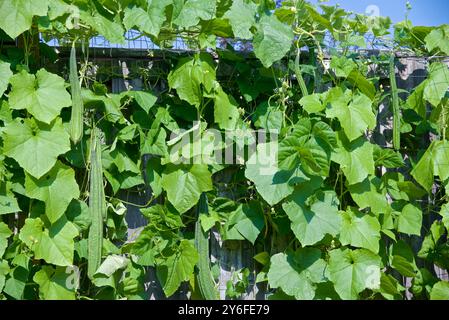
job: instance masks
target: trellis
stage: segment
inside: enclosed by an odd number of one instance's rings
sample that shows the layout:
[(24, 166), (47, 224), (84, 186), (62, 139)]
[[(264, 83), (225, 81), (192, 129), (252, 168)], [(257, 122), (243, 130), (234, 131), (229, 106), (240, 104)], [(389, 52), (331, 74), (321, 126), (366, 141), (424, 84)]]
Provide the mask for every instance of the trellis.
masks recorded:
[[(99, 76), (109, 77), (109, 85), (112, 92), (117, 93), (128, 90), (140, 90), (144, 87), (142, 76), (139, 70), (147, 70), (152, 78), (162, 77), (164, 70), (164, 64), (172, 58), (177, 58), (181, 55), (189, 53), (180, 40), (179, 45), (172, 50), (161, 50), (146, 39), (135, 40), (134, 44), (128, 43), (124, 46), (112, 46), (100, 39), (91, 39), (90, 61), (99, 66), (97, 72)], [(211, 250), (211, 259), (213, 263), (218, 263), (221, 271), (217, 282), (221, 300), (226, 298), (226, 283), (232, 279), (233, 272), (247, 267), (251, 272), (247, 292), (241, 299), (266, 299), (266, 287), (256, 283), (256, 264), (253, 259), (254, 249), (248, 242), (233, 240), (222, 241), (218, 232), (214, 229), (210, 237)], [(449, 57), (420, 57), (397, 53), (396, 74), (399, 89), (410, 92), (426, 78), (428, 61), (436, 59), (449, 65)], [(132, 241), (147, 223), (137, 207), (129, 203), (144, 205), (150, 200), (151, 190), (147, 190), (140, 194), (120, 191), (119, 197), (127, 203), (128, 241)], [(384, 101), (379, 107), (377, 128), (372, 133), (371, 140), (384, 147), (392, 147), (389, 143), (392, 133), (392, 114), (389, 107), (389, 103)], [(152, 299), (165, 299), (164, 294), (159, 284), (153, 268), (147, 268), (147, 280), (145, 284), (146, 289)], [(388, 72), (378, 68), (371, 70), (371, 76), (379, 76), (382, 82), (388, 86)], [(189, 299), (189, 294), (186, 286), (181, 286), (177, 293), (169, 299)], [(60, 46), (61, 58), (55, 68), (60, 69), (65, 67), (68, 49)], [(448, 271), (434, 266), (435, 275), (442, 280), (449, 280)], [(359, 50), (360, 55), (378, 55), (386, 52), (379, 50)], [(422, 239), (409, 237), (412, 247), (417, 251), (421, 245)], [(428, 228), (436, 218), (435, 215), (430, 215), (427, 220), (422, 223)], [(216, 178), (221, 182), (226, 183), (226, 170)], [(403, 278), (403, 285), (408, 289), (411, 285), (411, 278)], [(221, 74), (222, 80), (226, 79), (227, 74)], [(242, 50), (242, 54), (248, 54), (248, 50)], [(408, 299), (412, 297), (411, 293), (407, 292)], [(165, 88), (153, 88), (157, 91)], [(434, 186), (435, 193), (438, 186)], [(305, 51), (303, 56), (308, 56)], [(428, 137), (431, 141), (434, 137)], [(225, 191), (221, 191), (225, 197)]]

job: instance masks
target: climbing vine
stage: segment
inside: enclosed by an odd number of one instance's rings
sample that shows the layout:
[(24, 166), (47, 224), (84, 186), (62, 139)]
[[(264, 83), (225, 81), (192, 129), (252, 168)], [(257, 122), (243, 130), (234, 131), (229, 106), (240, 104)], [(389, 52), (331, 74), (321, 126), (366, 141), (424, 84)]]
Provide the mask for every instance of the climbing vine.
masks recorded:
[[(153, 269), (164, 294), (169, 298), (182, 287), (192, 299), (212, 299), (220, 297), (216, 283), (219, 266), (209, 258), (209, 239), (213, 230), (224, 241), (247, 241), (254, 247), (256, 270), (245, 268), (234, 273), (225, 293), (230, 298), (240, 298), (253, 279), (269, 299), (437, 299), (449, 299), (449, 283), (438, 278), (434, 266), (448, 271), (449, 177), (448, 107), (449, 69), (443, 57), (449, 55), (449, 27), (413, 26), (408, 19), (393, 26), (389, 18), (357, 15), (338, 6), (314, 5), (302, 0), (275, 2), (271, 0), (166, 0), (140, 1), (118, 0), (0, 0), (0, 299), (148, 299), (144, 284), (149, 267)], [(115, 44), (125, 44), (128, 30), (135, 30), (159, 47), (161, 54), (169, 52), (155, 77), (151, 67), (140, 70), (145, 89), (113, 93), (97, 74), (89, 52), (89, 39), (100, 36)], [(408, 55), (428, 57), (428, 74), (424, 81), (408, 92), (398, 88), (395, 73), (401, 58)], [(128, 233), (126, 210), (136, 206), (149, 223), (134, 234)], [(380, 107), (390, 108), (392, 130), (384, 131), (384, 142), (375, 139), (380, 125)], [(48, 67), (42, 61), (58, 61), (63, 48), (71, 52), (66, 71)], [(174, 54), (171, 48), (181, 40), (186, 50)], [(129, 200), (125, 193), (143, 199), (139, 205)], [(47, 44), (56, 39), (61, 47), (57, 50)]]

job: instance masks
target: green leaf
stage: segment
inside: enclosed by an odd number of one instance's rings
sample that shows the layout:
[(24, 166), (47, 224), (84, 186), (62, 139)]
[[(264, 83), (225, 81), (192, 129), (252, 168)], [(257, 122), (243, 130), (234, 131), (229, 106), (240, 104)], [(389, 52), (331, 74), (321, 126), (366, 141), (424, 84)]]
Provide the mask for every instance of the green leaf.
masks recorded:
[(402, 210), (402, 211), (398, 218), (398, 231), (410, 235), (414, 235), (421, 236), (421, 231), (423, 215), (421, 210), (416, 206), (412, 204), (407, 204)]
[(326, 116), (329, 118), (338, 118), (344, 131), (350, 142), (351, 142), (364, 135), (367, 129), (373, 130), (376, 125), (376, 118), (372, 110), (372, 100), (365, 95), (360, 93), (354, 94), (348, 90), (344, 94), (340, 87), (331, 91), (328, 96), (329, 106), (326, 110)]
[(124, 44), (125, 40), (124, 35), (125, 31), (120, 21), (116, 19), (112, 20), (95, 11), (92, 14), (86, 11), (81, 11), (81, 19), (90, 26), (92, 27), (92, 29), (98, 32), (98, 34), (103, 36), (112, 43), (117, 44)]
[(96, 278), (104, 276), (109, 277), (110, 277), (117, 271), (121, 269), (125, 269), (129, 263), (130, 261), (129, 259), (125, 257), (120, 255), (116, 255), (112, 254), (107, 256), (98, 269), (95, 273), (94, 277)]
[(253, 39), (254, 52), (256, 56), (266, 68), (271, 67), (273, 63), (283, 58), (287, 53), (290, 50), (294, 36), (294, 35), (289, 25), (284, 24), (277, 19), (275, 15), (263, 15), (257, 25), (257, 32)]
[(45, 300), (75, 300), (76, 287), (72, 285), (70, 277), (78, 276), (69, 274), (66, 268), (58, 267), (54, 268), (51, 266), (42, 266), (42, 269), (37, 272), (32, 279), (39, 285), (39, 295), (40, 299)]
[(279, 168), (286, 170), (292, 170), (296, 168), (301, 164), (306, 173), (313, 175), (327, 176), (329, 173), (332, 149), (336, 146), (335, 134), (328, 124), (321, 122), (313, 123), (307, 118), (301, 118), (293, 128), (293, 132), (281, 141), (279, 145)]
[(444, 25), (440, 27), (433, 30), (427, 35), (425, 39), (426, 47), (429, 52), (431, 52), (437, 49), (438, 49), (443, 53), (446, 55), (449, 55), (449, 27), (448, 25)]
[(257, 5), (251, 1), (245, 0), (236, 0), (232, 1), (232, 5), (229, 10), (225, 12), (224, 18), (228, 19), (231, 25), (233, 32), (235, 38), (245, 39), (250, 40), (253, 36), (253, 35), (250, 29), (255, 24), (256, 20), (256, 13)]
[(157, 1), (149, 1), (146, 10), (138, 6), (128, 7), (124, 10), (124, 17), (123, 22), (126, 29), (129, 30), (135, 26), (142, 32), (152, 35), (156, 37), (158, 36), (161, 28), (166, 19), (165, 11), (167, 6), (174, 2), (171, 0), (159, 0)]
[(186, 0), (182, 6), (181, 10), (179, 11), (178, 15), (174, 16), (173, 23), (177, 25), (182, 28), (186, 28), (191, 27), (197, 25), (200, 20), (210, 20), (214, 18), (216, 13), (216, 0)]
[(384, 273), (381, 273), (381, 282), (379, 291), (380, 293), (385, 299), (390, 300), (402, 300), (403, 298), (401, 292), (405, 290), (405, 288), (399, 284), (398, 280), (395, 279), (392, 275)]
[(433, 185), (434, 180), (434, 176), (437, 175), (443, 180), (449, 179), (449, 142), (445, 141), (438, 141), (434, 140), (419, 161), (414, 167), (411, 174), (420, 185), (429, 192)]
[(276, 158), (277, 150), (277, 143), (269, 143), (265, 144), (261, 143), (257, 145), (257, 152), (252, 154), (246, 163), (245, 177), (254, 182), (255, 185), (258, 192), (269, 205), (273, 206), (294, 192), (295, 184), (309, 180), (309, 178), (298, 168), (288, 171), (278, 169)]
[(376, 91), (376, 89), (373, 83), (367, 79), (366, 78), (359, 70), (355, 69), (349, 74), (348, 79), (348, 80), (353, 86), (358, 88), (362, 94), (363, 94), (370, 99), (373, 100), (375, 99)]
[(78, 198), (80, 194), (78, 184), (76, 183), (74, 170), (58, 161), (50, 171), (39, 179), (37, 179), (27, 174), (25, 178), (25, 191), (27, 196), (31, 198), (40, 200), (45, 203), (45, 213), (51, 223), (56, 222), (64, 213), (72, 200)]
[(165, 294), (168, 297), (174, 294), (182, 282), (189, 280), (194, 271), (194, 267), (198, 260), (198, 253), (190, 241), (183, 239), (174, 254), (165, 259), (163, 263), (157, 266), (157, 276), (161, 283)]
[(300, 99), (299, 103), (304, 109), (308, 114), (318, 113), (322, 111), (326, 108), (325, 104), (323, 104), (322, 99), (322, 94), (311, 94)]
[(202, 93), (202, 84), (206, 91), (211, 91), (216, 83), (215, 79), (216, 75), (213, 63), (209, 56), (203, 55), (198, 55), (193, 58), (188, 58), (180, 59), (176, 68), (170, 71), (168, 77), (168, 81), (170, 88), (175, 89), (181, 99), (186, 101), (192, 105), (199, 107), (202, 101), (203, 94)]
[(366, 289), (379, 289), (381, 272), (380, 273), (381, 257), (365, 249), (351, 250), (346, 248), (333, 250), (329, 253), (330, 257), (329, 262), (329, 272), (331, 281), (335, 284), (335, 289), (341, 298), (345, 300), (356, 300), (361, 292)]
[(304, 248), (292, 253), (287, 254), (281, 253), (277, 254), (271, 257), (271, 264), (267, 275), (269, 283), (272, 288), (281, 288), (283, 292), (294, 297), (299, 300), (310, 300), (314, 299), (317, 283), (326, 282), (325, 270), (326, 268), (326, 262), (321, 257), (321, 251), (315, 248)]
[(24, 290), (27, 282), (28, 284), (28, 279), (29, 271), (21, 266), (17, 266), (11, 270), (9, 274), (11, 276), (6, 280), (3, 292), (18, 300), (23, 299)]
[(342, 245), (350, 245), (356, 247), (365, 248), (377, 254), (379, 251), (380, 232), (381, 228), (380, 224), (376, 217), (372, 215), (363, 213), (352, 207), (350, 207), (344, 212), (342, 212), (342, 225), (339, 239)]
[(1, 60), (0, 61), (0, 97), (1, 97), (8, 87), (9, 81), (13, 74), (10, 68), (10, 64)]
[(436, 219), (433, 223), (428, 234), (427, 234), (422, 242), (421, 248), (417, 255), (419, 258), (426, 259), (431, 262), (433, 262), (437, 265), (445, 269), (447, 268), (447, 244), (440, 241), (441, 237), (445, 234), (446, 230), (442, 222)]
[(84, 201), (73, 199), (70, 203), (66, 211), (66, 215), (67, 219), (75, 224), (78, 228), (80, 232), (88, 230), (91, 223), (91, 217), (88, 205)]
[(447, 65), (443, 63), (431, 63), (429, 70), (428, 82), (424, 90), (424, 98), (429, 102), (435, 107), (437, 107), (445, 95), (448, 90), (449, 86), (449, 69)]
[(48, 1), (46, 0), (39, 1), (19, 0), (0, 0), (0, 28), (13, 39), (14, 39), (22, 33), (31, 27), (33, 16), (46, 16), (48, 9)]
[(141, 130), (140, 137), (140, 152), (142, 156), (147, 154), (165, 156), (168, 154), (167, 144), (166, 140), (167, 136), (165, 129), (161, 126), (158, 128), (152, 128), (148, 131), (146, 136)]
[(449, 300), (449, 282), (445, 281), (440, 281), (434, 285), (430, 293), (430, 299), (433, 300)]
[(413, 182), (411, 181), (406, 181), (403, 175), (397, 172), (390, 172), (383, 175), (382, 180), (384, 181), (389, 194), (393, 199), (398, 200), (412, 201), (418, 199), (420, 199), (427, 194), (423, 189)]
[(401, 154), (391, 149), (382, 148), (378, 145), (374, 145), (374, 157), (375, 165), (376, 167), (381, 166), (391, 169), (400, 168), (404, 166), (404, 161)]
[(441, 180), (445, 180), (449, 179), (449, 141), (444, 140), (435, 142), (435, 151), (433, 157), (434, 169), (435, 175), (439, 176)]
[[(234, 229), (242, 236), (253, 244), (254, 244), (258, 236), (264, 227), (265, 225), (263, 212), (261, 207), (259, 203), (253, 201), (248, 204), (241, 204), (230, 216), (226, 224), (225, 228), (230, 229)], [(234, 239), (231, 237), (226, 237), (226, 239)]]
[(228, 130), (235, 130), (238, 121), (240, 117), (238, 109), (237, 110), (238, 104), (232, 96), (226, 94), (221, 87), (217, 91), (214, 97), (215, 102), (214, 115), (215, 121), (221, 129)]
[(4, 261), (0, 260), (0, 292), (3, 292), (3, 288), (5, 284), (6, 275), (10, 272), (10, 269), (7, 261)]
[(320, 241), (328, 234), (335, 236), (339, 233), (341, 225), (341, 217), (338, 213), (338, 199), (334, 191), (317, 192), (310, 198), (311, 191), (308, 187), (308, 183), (303, 183), (301, 187), (296, 189), (292, 196), (282, 206), (284, 210), (287, 214), (291, 222), (292, 231), (303, 246), (307, 246), (312, 245)]
[(207, 165), (182, 165), (178, 166), (170, 164), (169, 163), (162, 174), (161, 185), (167, 193), (167, 197), (171, 204), (175, 207), (178, 212), (183, 213), (190, 209), (197, 203), (202, 192), (206, 192), (212, 190), (212, 185), (211, 174), (208, 169)]
[(389, 205), (386, 196), (386, 192), (381, 189), (381, 180), (376, 177), (369, 177), (359, 183), (348, 186), (348, 190), (349, 190), (354, 201), (359, 207), (360, 210), (370, 208), (373, 213), (385, 213), (389, 210)]
[(334, 71), (336, 76), (342, 78), (347, 78), (354, 69), (357, 68), (357, 64), (351, 59), (349, 59), (344, 56), (333, 56), (331, 60), (330, 66), (333, 70)]
[(283, 120), (283, 113), (280, 109), (275, 107), (268, 104), (269, 103), (265, 101), (258, 105), (255, 111), (252, 119), (253, 119), (254, 124), (257, 128), (261, 128), (274, 131), (278, 131), (282, 128)]
[(70, 150), (70, 143), (69, 136), (62, 124), (61, 119), (57, 119), (50, 125), (38, 122), (33, 119), (22, 119), (16, 118), (14, 122), (10, 123), (4, 130), (4, 154), (16, 160), (26, 172), (39, 179), (55, 165), (58, 156)]
[(128, 90), (127, 95), (135, 99), (135, 100), (140, 107), (147, 113), (149, 113), (149, 112), (156, 102), (157, 101), (157, 97), (153, 94), (149, 92), (141, 91), (129, 91)]
[(151, 222), (156, 225), (162, 225), (164, 224), (169, 227), (173, 229), (178, 229), (184, 226), (181, 216), (171, 205), (167, 203), (166, 205), (155, 205), (145, 209), (141, 209), (141, 213)]
[(447, 230), (449, 230), (449, 204), (447, 203), (442, 206), (439, 214), (443, 217), (442, 221)]
[(409, 245), (403, 240), (399, 240), (397, 243), (393, 244), (390, 257), (390, 262), (391, 266), (395, 269), (402, 275), (406, 277), (415, 277), (418, 270), (415, 261), (413, 252)]
[(60, 114), (61, 109), (69, 106), (72, 104), (70, 95), (65, 88), (65, 84), (64, 79), (54, 74), (48, 72), (44, 69), (40, 69), (35, 75), (28, 73), (24, 70), (12, 77), (10, 81), (12, 88), (9, 97), (10, 109), (26, 109), (38, 120), (48, 124)]
[(434, 166), (433, 157), (435, 142), (432, 142), (427, 150), (416, 165), (414, 167), (411, 173), (413, 177), (426, 191), (430, 191), (432, 187), (434, 180)]
[(12, 232), (6, 224), (2, 222), (0, 222), (0, 259), (1, 259), (8, 245), (8, 239), (12, 234)]
[(74, 245), (74, 238), (79, 235), (76, 226), (63, 217), (49, 227), (48, 229), (44, 226), (44, 222), (39, 218), (26, 218), (24, 227), (20, 230), (19, 237), (30, 249), (34, 251), (35, 259), (43, 259), (48, 263), (54, 264), (60, 266), (69, 266), (73, 265)]
[(14, 195), (11, 191), (10, 185), (11, 184), (7, 183), (3, 187), (0, 183), (0, 215), (12, 213), (21, 211), (18, 205), (17, 200)]
[(152, 192), (155, 197), (159, 196), (162, 192), (162, 184), (161, 186), (162, 173), (163, 169), (159, 158), (153, 157), (155, 158), (151, 158), (147, 161), (146, 168), (146, 176), (147, 182), (150, 186)]
[(362, 137), (350, 143), (344, 139), (340, 140), (339, 147), (332, 156), (332, 161), (333, 161), (339, 164), (341, 169), (345, 175), (350, 185), (362, 182), (370, 175), (374, 175), (375, 172), (373, 154), (373, 145), (364, 138)]

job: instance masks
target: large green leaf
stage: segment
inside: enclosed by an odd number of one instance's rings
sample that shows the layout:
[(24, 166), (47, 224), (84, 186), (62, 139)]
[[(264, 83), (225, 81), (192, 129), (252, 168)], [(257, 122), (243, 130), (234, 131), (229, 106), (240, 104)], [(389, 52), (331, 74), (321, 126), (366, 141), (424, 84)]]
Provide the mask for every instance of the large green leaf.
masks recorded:
[(362, 182), (370, 175), (374, 175), (375, 171), (373, 155), (373, 145), (364, 138), (362, 137), (350, 143), (346, 139), (340, 140), (339, 147), (332, 156), (332, 161), (333, 161), (339, 164), (341, 169), (345, 175), (350, 185)]
[(69, 136), (62, 124), (61, 119), (57, 119), (50, 125), (35, 121), (34, 119), (22, 119), (16, 118), (14, 122), (10, 123), (4, 130), (4, 154), (14, 159), (30, 174), (36, 178), (40, 178), (52, 168), (56, 162), (58, 156), (70, 150), (70, 143)]
[(263, 143), (257, 145), (257, 151), (248, 160), (246, 165), (245, 176), (249, 179), (254, 182), (257, 190), (266, 202), (272, 206), (278, 203), (286, 197), (293, 193), (295, 184), (309, 180), (309, 178), (303, 173), (299, 167), (289, 171), (279, 169), (277, 165), (277, 161), (276, 157), (278, 148), (276, 143), (261, 144)]
[(36, 259), (43, 259), (48, 263), (54, 264), (60, 266), (69, 266), (73, 265), (74, 247), (74, 238), (78, 235), (78, 231), (75, 225), (67, 220), (64, 216), (48, 228), (44, 226), (44, 222), (39, 218), (29, 218), (25, 220), (25, 224), (21, 230), (20, 229), (19, 237), (30, 249), (34, 251), (34, 255)]
[(65, 88), (64, 79), (54, 74), (48, 72), (44, 69), (40, 69), (35, 75), (28, 73), (24, 70), (13, 76), (10, 80), (12, 87), (9, 97), (10, 109), (26, 109), (38, 120), (48, 124), (58, 116), (62, 108), (70, 106), (72, 104), (70, 95)]
[(307, 246), (312, 245), (320, 241), (328, 234), (335, 236), (339, 233), (341, 225), (341, 217), (338, 213), (338, 200), (334, 191), (329, 191), (322, 192), (320, 191), (309, 197), (310, 192), (312, 188), (308, 189), (308, 183), (303, 183), (282, 206), (291, 221), (291, 227), (295, 235), (303, 246)]
[[(254, 244), (258, 236), (262, 230), (265, 224), (263, 212), (261, 207), (259, 203), (253, 201), (248, 204), (241, 204), (234, 212), (230, 214), (229, 220), (227, 221), (226, 226), (228, 230), (226, 234), (226, 240), (233, 239), (237, 239), (238, 241), (242, 237)], [(238, 232), (238, 236), (235, 238), (235, 231)]]
[(319, 122), (312, 124), (309, 118), (301, 118), (295, 126), (292, 133), (281, 141), (279, 145), (279, 168), (286, 170), (293, 170), (301, 165), (308, 174), (327, 176), (329, 172), (332, 149), (336, 146), (336, 141), (335, 134), (331, 128), (324, 122)]
[(409, 204), (405, 205), (401, 213), (398, 218), (398, 231), (406, 234), (421, 236), (421, 231), (423, 216), (421, 209), (414, 205), (409, 203)]
[(435, 142), (435, 151), (433, 155), (433, 164), (434, 174), (440, 177), (442, 181), (449, 179), (449, 141), (443, 140)]
[(158, 36), (162, 25), (165, 22), (166, 18), (165, 10), (167, 6), (171, 4), (174, 0), (154, 0), (152, 1), (148, 1), (148, 6), (146, 10), (138, 6), (128, 7), (124, 11), (124, 17), (123, 22), (126, 29), (129, 30), (135, 26), (142, 32), (144, 32), (154, 36)]
[(425, 41), (427, 49), (431, 52), (437, 49), (438, 49), (443, 53), (446, 55), (449, 55), (449, 25), (444, 25), (440, 27), (433, 30), (426, 36)]
[(28, 282), (29, 270), (21, 266), (17, 266), (10, 269), (9, 275), (10, 277), (6, 280), (5, 285), (2, 291), (15, 299), (20, 300), (24, 298), (23, 294), (24, 294), (25, 287)]
[(181, 242), (175, 253), (164, 260), (163, 264), (157, 266), (157, 274), (158, 278), (161, 282), (165, 295), (168, 297), (174, 294), (182, 282), (188, 280), (193, 273), (194, 267), (198, 260), (198, 253), (193, 245), (190, 241), (184, 239)]
[(275, 132), (279, 132), (280, 128), (282, 128), (284, 114), (279, 107), (270, 105), (265, 101), (258, 105), (252, 117), (254, 124), (257, 128), (262, 128), (271, 131)]
[(0, 28), (13, 39), (31, 27), (33, 16), (46, 16), (48, 9), (48, 0), (37, 1), (21, 0), (0, 0)]
[(357, 64), (351, 59), (346, 58), (348, 57), (342, 56), (335, 56), (331, 58), (330, 66), (333, 70), (334, 71), (336, 76), (340, 78), (347, 78), (354, 69), (357, 68)]
[(401, 154), (391, 149), (386, 149), (381, 147), (375, 144), (374, 149), (374, 155), (375, 165), (376, 167), (381, 166), (391, 169), (399, 168), (404, 166), (404, 161)]
[(391, 253), (389, 258), (391, 267), (392, 267), (405, 277), (415, 277), (418, 270), (416, 265), (413, 251), (409, 245), (403, 240), (399, 240), (390, 247)]
[(429, 147), (419, 161), (414, 167), (411, 174), (415, 179), (422, 187), (429, 192), (432, 187), (434, 180), (434, 176), (437, 175), (443, 180), (449, 179), (449, 142), (445, 141), (433, 141)]
[(45, 203), (45, 213), (51, 223), (56, 222), (63, 214), (72, 200), (78, 198), (80, 194), (78, 185), (75, 179), (75, 173), (73, 169), (59, 162), (57, 162), (53, 168), (46, 174), (39, 179), (27, 174), (25, 178), (25, 187), (26, 195), (31, 198), (40, 200)]
[(380, 273), (381, 257), (365, 249), (352, 250), (347, 248), (333, 250), (329, 253), (330, 257), (329, 262), (329, 272), (331, 281), (335, 284), (335, 289), (341, 298), (345, 300), (355, 300), (359, 298), (359, 293), (366, 289), (379, 289), (380, 285)]
[(449, 230), (449, 204), (447, 203), (441, 207), (440, 214), (442, 217), (442, 221), (447, 230)]
[(348, 190), (349, 190), (354, 201), (359, 207), (359, 209), (363, 209), (370, 208), (372, 212), (377, 213), (375, 214), (388, 212), (389, 206), (386, 196), (386, 191), (381, 188), (382, 181), (378, 178), (374, 176), (375, 177), (369, 177), (359, 183), (348, 186)]
[(72, 287), (72, 283), (76, 284), (76, 281), (71, 281), (70, 277), (75, 277), (79, 275), (68, 272), (66, 268), (60, 267), (53, 268), (52, 266), (43, 266), (41, 270), (40, 270), (34, 275), (33, 279), (39, 286), (39, 295), (40, 299), (45, 300), (75, 300), (75, 293), (77, 288), (74, 284)]
[(321, 251), (315, 248), (304, 248), (292, 253), (285, 254), (281, 253), (277, 254), (271, 257), (271, 261), (270, 268), (267, 275), (270, 286), (274, 288), (281, 288), (283, 292), (300, 300), (311, 300), (314, 298), (317, 284), (326, 281), (326, 262), (321, 257)]
[(181, 99), (186, 101), (194, 106), (199, 107), (202, 101), (203, 94), (202, 93), (202, 84), (208, 92), (212, 90), (216, 84), (215, 80), (216, 76), (212, 61), (209, 56), (203, 55), (198, 55), (193, 58), (188, 58), (180, 59), (176, 68), (171, 71), (168, 76), (168, 81), (170, 88), (175, 89)]
[(435, 142), (432, 142), (431, 144), (419, 161), (414, 167), (411, 173), (413, 177), (425, 190), (429, 191), (433, 185), (434, 179), (434, 166), (433, 157), (435, 145)]
[(163, 172), (161, 182), (162, 186), (167, 193), (167, 197), (171, 204), (175, 207), (178, 212), (183, 213), (190, 209), (197, 203), (202, 192), (206, 192), (212, 190), (212, 185), (211, 174), (206, 165), (180, 165), (178, 166), (169, 164)]
[(376, 217), (372, 215), (360, 212), (356, 208), (350, 207), (344, 212), (342, 212), (342, 226), (340, 234), (340, 242), (344, 245), (350, 245), (356, 247), (365, 248), (377, 254), (379, 251), (380, 231), (381, 229), (380, 224)]
[(157, 100), (157, 97), (153, 94), (149, 92), (141, 91), (131, 91), (127, 92), (127, 95), (133, 98), (134, 98), (137, 103), (142, 109), (148, 113), (149, 113), (150, 109), (153, 107)]
[(230, 9), (225, 13), (224, 18), (228, 19), (232, 27), (233, 33), (235, 38), (246, 39), (252, 39), (253, 35), (250, 29), (255, 24), (256, 20), (256, 13), (257, 5), (251, 1), (245, 0), (234, 0)]
[(326, 106), (324, 105), (322, 100), (323, 96), (323, 94), (310, 94), (310, 95), (302, 97), (299, 102), (299, 103), (304, 109), (308, 114), (318, 113), (324, 110)]
[(283, 58), (291, 48), (294, 35), (291, 29), (288, 25), (284, 24), (277, 19), (275, 15), (263, 15), (257, 25), (257, 32), (255, 35), (253, 40), (254, 52), (256, 56), (267, 69), (275, 62)]
[(179, 11), (177, 15), (174, 15), (173, 23), (174, 23), (180, 27), (188, 28), (197, 25), (200, 20), (210, 20), (214, 18), (216, 13), (216, 0), (186, 0)]
[(10, 269), (7, 261), (0, 260), (0, 292), (3, 292), (3, 288), (5, 284), (6, 276), (9, 273)]
[(9, 228), (4, 222), (0, 222), (0, 259), (1, 259), (8, 245), (8, 238), (12, 235), (12, 231)]
[(433, 63), (430, 65), (429, 72), (428, 81), (424, 90), (424, 98), (429, 102), (435, 107), (437, 107), (448, 90), (449, 86), (449, 69), (447, 65), (443, 63)]
[(10, 68), (10, 64), (1, 60), (0, 61), (0, 97), (1, 97), (8, 87), (9, 81), (13, 74)]
[(81, 11), (81, 19), (94, 30), (97, 31), (99, 35), (103, 36), (112, 43), (120, 44), (124, 44), (125, 40), (124, 35), (125, 31), (119, 19), (110, 19), (96, 11), (92, 13), (85, 11)]
[(221, 87), (219, 87), (214, 97), (215, 102), (214, 113), (215, 122), (218, 124), (221, 129), (228, 130), (235, 130), (240, 114), (237, 108), (238, 104), (232, 96), (226, 94)]
[(440, 281), (434, 285), (430, 293), (430, 299), (433, 300), (449, 300), (449, 282), (445, 281)]
[(372, 130), (376, 125), (376, 118), (372, 110), (372, 100), (365, 95), (360, 93), (354, 94), (350, 91), (343, 92), (339, 87), (331, 91), (328, 96), (329, 106), (326, 110), (327, 117), (332, 118), (338, 118), (343, 128), (346, 135), (351, 142), (362, 136), (366, 131), (368, 129)]
[(20, 210), (17, 200), (11, 190), (11, 183), (7, 183), (2, 186), (0, 183), (0, 215), (12, 213), (21, 211)]

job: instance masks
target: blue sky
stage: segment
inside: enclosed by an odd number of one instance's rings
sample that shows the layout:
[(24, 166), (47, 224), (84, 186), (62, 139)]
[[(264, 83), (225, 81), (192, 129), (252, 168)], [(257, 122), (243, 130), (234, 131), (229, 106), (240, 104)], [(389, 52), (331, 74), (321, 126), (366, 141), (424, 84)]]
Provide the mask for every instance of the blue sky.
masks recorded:
[[(410, 0), (413, 9), (412, 10), (409, 17), (414, 25), (426, 25), (431, 26), (445, 24), (449, 24), (449, 0)], [(364, 14), (368, 7), (374, 5), (378, 7), (381, 16), (389, 16), (393, 22), (398, 22), (404, 20), (406, 9), (406, 0), (329, 0), (326, 4), (333, 5), (339, 3), (343, 8)], [(308, 0), (313, 3), (317, 3), (319, 0)]]

